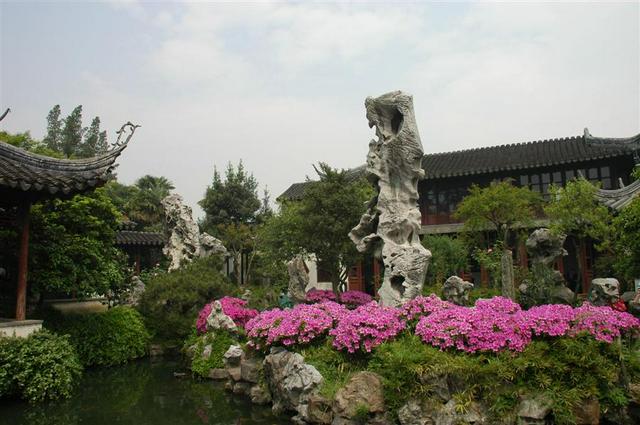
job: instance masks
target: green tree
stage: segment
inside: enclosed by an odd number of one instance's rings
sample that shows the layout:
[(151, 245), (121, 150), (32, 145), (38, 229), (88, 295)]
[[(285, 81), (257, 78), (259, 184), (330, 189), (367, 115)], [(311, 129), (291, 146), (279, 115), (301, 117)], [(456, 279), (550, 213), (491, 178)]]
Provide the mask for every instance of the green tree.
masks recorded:
[(47, 133), (43, 141), (46, 146), (53, 151), (61, 152), (62, 129), (61, 110), (60, 105), (55, 105), (50, 111), (47, 116)]
[(237, 284), (243, 281), (242, 261), (244, 256), (246, 281), (250, 280), (251, 264), (256, 253), (257, 239), (256, 227), (259, 223), (260, 211), (264, 206), (258, 197), (258, 184), (252, 174), (247, 173), (241, 160), (236, 167), (229, 163), (223, 179), (218, 171), (214, 167), (214, 174), (212, 184), (207, 187), (204, 198), (199, 202), (205, 213), (205, 217), (201, 224), (203, 230), (221, 239), (233, 259), (234, 277)]
[(29, 132), (18, 133), (14, 134), (4, 131), (0, 131), (0, 141), (7, 143), (16, 147), (42, 155), (60, 158), (62, 155), (57, 152), (52, 150), (44, 143), (32, 138)]
[(280, 212), (267, 221), (263, 234), (263, 249), (272, 257), (274, 262), (283, 265), (295, 255), (314, 255), (319, 265), (330, 275), (334, 290), (338, 291), (346, 282), (347, 272), (361, 257), (348, 235), (350, 231), (359, 221), (360, 217), (366, 208), (366, 201), (372, 196), (372, 188), (365, 179), (351, 180), (346, 172), (334, 169), (321, 162), (316, 170), (320, 179), (309, 184), (300, 201), (285, 201), (281, 206)]
[(64, 124), (61, 135), (60, 150), (68, 159), (78, 153), (82, 143), (84, 130), (82, 123), (82, 105), (78, 105), (72, 112), (71, 114), (64, 119)]
[(640, 277), (640, 197), (636, 197), (629, 205), (625, 206), (613, 220), (613, 226), (615, 238), (614, 247), (614, 267), (618, 275), (629, 281)]
[(87, 195), (77, 195), (69, 200), (53, 200), (34, 205), (32, 209), (32, 226), (30, 250), (30, 263), (29, 273), (30, 289), (35, 292), (61, 293), (88, 296), (95, 293), (104, 294), (111, 290), (116, 290), (125, 283), (124, 260), (122, 253), (114, 247), (115, 235), (120, 215), (101, 188)]
[(425, 235), (422, 241), (423, 246), (430, 250), (432, 255), (427, 274), (426, 279), (431, 285), (436, 284), (443, 284), (446, 279), (451, 276), (466, 268), (468, 260), (468, 251), (464, 242), (459, 239), (444, 235)]
[(108, 150), (108, 146), (106, 138), (106, 132), (100, 130), (100, 117), (95, 117), (92, 121), (84, 136), (84, 142), (78, 147), (78, 156), (83, 157), (92, 157), (105, 152)]
[(580, 253), (589, 238), (597, 242), (595, 246), (599, 251), (607, 248), (606, 244), (610, 230), (611, 215), (606, 207), (598, 202), (595, 196), (597, 187), (583, 178), (568, 182), (565, 187), (551, 186), (549, 190), (550, 200), (544, 210), (550, 221), (550, 229), (555, 232), (573, 236), (573, 240), (578, 268), (578, 276), (577, 289), (586, 282), (582, 282), (582, 273), (586, 265), (582, 263)]
[(464, 230), (472, 233), (490, 231), (495, 233), (496, 247), (502, 248), (502, 260), (503, 268), (502, 279), (503, 285), (502, 292), (504, 296), (514, 297), (512, 255), (508, 245), (510, 237), (516, 228), (530, 225), (534, 218), (538, 207), (541, 201), (539, 194), (525, 187), (515, 187), (509, 179), (502, 181), (494, 181), (487, 187), (482, 188), (477, 185), (472, 185), (468, 194), (458, 206), (455, 212), (455, 217), (464, 221)]

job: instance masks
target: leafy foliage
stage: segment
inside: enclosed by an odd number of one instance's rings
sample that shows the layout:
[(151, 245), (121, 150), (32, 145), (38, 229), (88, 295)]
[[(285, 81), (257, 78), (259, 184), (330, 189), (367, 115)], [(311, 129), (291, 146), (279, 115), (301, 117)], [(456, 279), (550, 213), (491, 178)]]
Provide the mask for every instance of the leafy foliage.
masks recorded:
[(125, 279), (123, 254), (114, 247), (115, 233), (120, 215), (101, 189), (86, 195), (77, 195), (69, 200), (53, 200), (32, 206), (32, 224), (30, 254), (30, 274), (31, 290), (87, 296), (95, 293), (105, 294), (110, 290), (116, 290), (124, 284)]
[(619, 214), (613, 221), (613, 225), (616, 237), (614, 248), (615, 256), (614, 268), (619, 275), (630, 280), (640, 275), (640, 238), (637, 236), (640, 235), (640, 198), (635, 198), (629, 205), (622, 209)]
[(358, 222), (365, 209), (365, 204), (372, 194), (372, 187), (363, 179), (352, 180), (346, 171), (339, 171), (321, 162), (317, 170), (320, 180), (309, 184), (301, 200), (297, 202), (286, 202), (281, 205), (281, 212), (268, 221), (263, 232), (264, 250), (274, 263), (283, 265), (297, 254), (314, 255), (321, 267), (329, 273), (335, 292), (346, 280), (346, 271), (361, 257), (348, 235), (350, 231)]
[(425, 235), (422, 241), (423, 246), (430, 250), (432, 254), (431, 260), (427, 272), (426, 281), (430, 284), (441, 284), (449, 277), (456, 274), (467, 266), (468, 250), (463, 241), (459, 239), (448, 236), (432, 235)]
[(26, 338), (16, 338), (0, 337), (0, 398), (16, 395), (31, 402), (70, 397), (74, 385), (81, 375), (82, 367), (77, 355), (67, 336), (56, 335), (46, 331), (39, 331)]
[(139, 313), (131, 307), (119, 306), (100, 313), (64, 315), (51, 313), (45, 322), (47, 327), (60, 334), (68, 334), (71, 342), (75, 348), (83, 365), (88, 366), (111, 366), (120, 364), (145, 355), (150, 341), (150, 336)]
[[(192, 356), (191, 369), (194, 374), (201, 377), (208, 377), (210, 369), (224, 367), (224, 353), (228, 350), (230, 345), (237, 344), (237, 338), (226, 331), (218, 330), (218, 331), (207, 333), (203, 335), (197, 335), (193, 334), (185, 341), (184, 349)], [(210, 348), (208, 357), (203, 355), (206, 346)]]
[(180, 345), (191, 332), (200, 308), (213, 299), (219, 298), (225, 295), (233, 295), (238, 289), (229, 283), (220, 273), (220, 263), (212, 257), (195, 260), (191, 263), (175, 271), (156, 275), (147, 282), (145, 290), (141, 297), (138, 307), (144, 318), (145, 323), (155, 339), (167, 345)]
[(4, 142), (19, 148), (30, 151), (34, 153), (46, 156), (61, 158), (62, 154), (49, 148), (46, 144), (37, 140), (33, 139), (29, 132), (26, 132), (14, 134), (4, 131), (0, 131), (0, 142)]

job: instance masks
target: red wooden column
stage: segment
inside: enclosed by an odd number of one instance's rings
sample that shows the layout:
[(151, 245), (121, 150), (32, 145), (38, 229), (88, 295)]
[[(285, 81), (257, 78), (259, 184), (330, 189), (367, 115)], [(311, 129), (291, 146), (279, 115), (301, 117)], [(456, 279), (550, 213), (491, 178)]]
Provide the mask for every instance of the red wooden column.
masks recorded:
[(20, 240), (18, 264), (18, 275), (16, 297), (16, 320), (25, 320), (26, 316), (26, 304), (27, 282), (28, 264), (29, 234), (30, 210), (31, 204), (27, 201), (18, 209), (18, 219), (20, 223)]

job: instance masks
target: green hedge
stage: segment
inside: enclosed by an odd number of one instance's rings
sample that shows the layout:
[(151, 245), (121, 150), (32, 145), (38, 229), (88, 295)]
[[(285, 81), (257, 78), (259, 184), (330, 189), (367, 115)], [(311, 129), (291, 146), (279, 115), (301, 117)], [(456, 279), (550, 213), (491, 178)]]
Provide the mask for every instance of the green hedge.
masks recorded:
[(147, 351), (150, 340), (150, 335), (145, 326), (141, 316), (134, 308), (121, 306), (113, 308), (101, 313), (61, 315), (50, 315), (45, 321), (45, 326), (61, 334), (69, 334), (71, 342), (77, 350), (81, 362), (86, 366), (110, 366), (124, 363), (132, 359), (144, 356)]
[(18, 338), (0, 337), (0, 398), (16, 396), (34, 402), (69, 397), (74, 386), (82, 372), (82, 367), (77, 355), (67, 336), (59, 336), (44, 330), (35, 333), (26, 338)]
[(185, 339), (192, 333), (198, 313), (203, 306), (212, 300), (227, 295), (237, 295), (238, 287), (229, 283), (220, 273), (220, 262), (212, 257), (197, 260), (172, 272), (160, 274), (149, 280), (139, 302), (138, 308), (144, 317), (145, 323), (156, 341), (166, 346), (180, 347)]

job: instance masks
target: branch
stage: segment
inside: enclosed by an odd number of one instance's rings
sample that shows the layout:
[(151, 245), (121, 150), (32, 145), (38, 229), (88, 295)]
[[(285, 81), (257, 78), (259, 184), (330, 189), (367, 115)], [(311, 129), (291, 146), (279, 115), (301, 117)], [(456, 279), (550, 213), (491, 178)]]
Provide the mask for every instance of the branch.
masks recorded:
[(2, 121), (8, 114), (11, 111), (10, 108), (7, 108), (5, 112), (0, 116), (0, 121)]

